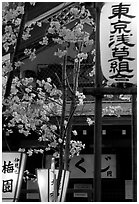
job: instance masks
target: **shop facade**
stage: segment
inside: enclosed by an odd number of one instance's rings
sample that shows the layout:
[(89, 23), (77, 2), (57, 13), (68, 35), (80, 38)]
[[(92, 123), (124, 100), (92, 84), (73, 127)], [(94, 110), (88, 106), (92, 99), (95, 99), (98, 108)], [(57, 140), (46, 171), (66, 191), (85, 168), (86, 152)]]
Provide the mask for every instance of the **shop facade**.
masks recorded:
[[(102, 152), (101, 157), (101, 202), (121, 202), (132, 201), (133, 197), (133, 193), (132, 176), (133, 172), (132, 165), (132, 113), (131, 94), (126, 99), (122, 94), (120, 95), (111, 96), (105, 95), (102, 100), (102, 143), (101, 148)], [(70, 173), (71, 171), (66, 200), (68, 202), (89, 202), (93, 201), (94, 158), (94, 97), (91, 95), (87, 95), (83, 106), (77, 108), (74, 118), (73, 125), (73, 130), (77, 131), (76, 139), (81, 141), (85, 144), (85, 148), (78, 157), (76, 156), (70, 160), (69, 167)], [(56, 44), (51, 43), (46, 47), (40, 47), (39, 42), (39, 38), (44, 32), (48, 25), (46, 23), (42, 30), (35, 30), (33, 34), (34, 38), (29, 39), (29, 40), (21, 45), (21, 51), (27, 46), (37, 46), (37, 58), (32, 62), (26, 57), (19, 53), (19, 56), (24, 63), (21, 67), (20, 76), (21, 78), (28, 77), (33, 77), (34, 79), (33, 85), (35, 88), (35, 83), (37, 79), (47, 79), (49, 76), (55, 84), (59, 87), (59, 80), (61, 77), (61, 59), (57, 58), (54, 54), (58, 47)], [(15, 129), (15, 132), (9, 136), (6, 136), (6, 141), (3, 137), (3, 151), (7, 151), (7, 141), (13, 151), (18, 151), (19, 148), (28, 148), (32, 145), (35, 149), (42, 145), (38, 143), (37, 136), (33, 133), (27, 138), (21, 136)], [(37, 182), (31, 180), (23, 182), (19, 201), (24, 202), (39, 202), (40, 200), (39, 191)], [(26, 169), (36, 175), (36, 169), (45, 166), (46, 168), (50, 167), (50, 163), (52, 155), (47, 153), (43, 156), (39, 154), (37, 154), (27, 158)], [(82, 93), (85, 88), (90, 88), (94, 86), (94, 77), (90, 78), (89, 74), (91, 69), (94, 64), (91, 64), (92, 57), (90, 54), (85, 64), (81, 64), (81, 75), (79, 79), (79, 89)], [(67, 70), (70, 85), (72, 86), (73, 66), (75, 50), (72, 46), (69, 49)], [(94, 37), (90, 25), (86, 25), (86, 31), (90, 33), (93, 39)], [(85, 52), (89, 53), (95, 48), (91, 46), (85, 47)], [(69, 114), (70, 95), (69, 93), (68, 98), (66, 114)], [(57, 8), (57, 15), (60, 13), (59, 2), (56, 6)], [(87, 118), (91, 118), (92, 124), (87, 123)], [(72, 6), (69, 2), (64, 11)], [(68, 26), (72, 27), (75, 22), (71, 21)], [(44, 18), (48, 18), (47, 11)], [(54, 14), (49, 12), (52, 18)]]

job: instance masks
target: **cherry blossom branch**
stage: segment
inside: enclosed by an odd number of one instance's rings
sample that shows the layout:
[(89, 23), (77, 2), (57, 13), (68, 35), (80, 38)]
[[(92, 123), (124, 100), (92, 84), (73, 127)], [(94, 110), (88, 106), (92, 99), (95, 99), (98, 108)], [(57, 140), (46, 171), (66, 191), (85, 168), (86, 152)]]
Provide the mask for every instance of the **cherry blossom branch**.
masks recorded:
[[(73, 81), (73, 93), (71, 101), (70, 112), (69, 122), (67, 128), (67, 134), (65, 146), (65, 162), (64, 167), (67, 171), (68, 167), (69, 159), (69, 154), (70, 150), (69, 149), (71, 137), (72, 125), (72, 123), (74, 112), (76, 108), (76, 94), (78, 86), (78, 81), (80, 69), (80, 60), (79, 58), (77, 64), (75, 60), (74, 65)], [(83, 45), (81, 42), (81, 44), (78, 51), (79, 51), (80, 54), (82, 51)]]
[[(28, 88), (31, 92), (33, 90), (34, 93), (37, 94), (39, 93), (40, 96), (44, 96), (36, 90), (37, 89), (33, 88), (31, 89), (30, 87), (26, 86), (23, 84), (22, 85), (26, 88)], [(53, 102), (61, 106), (63, 105), (57, 101), (56, 101), (50, 97), (48, 95), (47, 99), (48, 101), (48, 99)]]
[(27, 16), (28, 4), (30, 3), (26, 2), (25, 1), (24, 10), (24, 14), (22, 16), (19, 30), (17, 39), (13, 55), (11, 61), (11, 65), (12, 63), (13, 70), (9, 72), (9, 75), (7, 81), (5, 93), (4, 98), (7, 98), (10, 94), (12, 82), (14, 76), (15, 64), (17, 52), (18, 52), (21, 40), (24, 29), (25, 24)]

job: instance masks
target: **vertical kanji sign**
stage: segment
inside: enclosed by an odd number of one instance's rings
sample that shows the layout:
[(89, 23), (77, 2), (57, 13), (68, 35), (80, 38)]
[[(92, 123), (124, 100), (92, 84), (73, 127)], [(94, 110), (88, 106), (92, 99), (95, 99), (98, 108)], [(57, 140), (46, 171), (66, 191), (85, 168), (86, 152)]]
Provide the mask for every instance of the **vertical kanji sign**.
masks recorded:
[(137, 6), (135, 2), (106, 2), (102, 8), (100, 19), (100, 45), (101, 65), (102, 71), (105, 78), (113, 83), (130, 83), (137, 84), (137, 33), (136, 14)]
[(2, 200), (8, 202), (18, 201), (17, 200), (18, 198), (21, 185), (22, 178), (25, 164), (26, 156), (26, 154), (19, 153), (13, 152), (6, 152), (2, 153)]

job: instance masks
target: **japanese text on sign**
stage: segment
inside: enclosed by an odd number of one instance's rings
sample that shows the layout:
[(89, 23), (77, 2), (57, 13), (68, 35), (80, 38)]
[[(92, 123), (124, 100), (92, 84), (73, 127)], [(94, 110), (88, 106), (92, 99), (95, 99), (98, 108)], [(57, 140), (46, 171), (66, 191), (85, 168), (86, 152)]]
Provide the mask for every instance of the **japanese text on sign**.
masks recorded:
[[(70, 172), (71, 170), (70, 178), (93, 178), (94, 176), (94, 155), (88, 154), (83, 154), (85, 155), (75, 156), (75, 157), (71, 159), (70, 164)], [(101, 177), (104, 178), (116, 178), (116, 155), (112, 154), (107, 155), (103, 154), (101, 160)]]
[(3, 175), (4, 173), (3, 179), (4, 177), (3, 182), (2, 190), (4, 194), (5, 193), (12, 192), (13, 190), (13, 178), (14, 176), (12, 175), (20, 173), (19, 172), (19, 160), (20, 162), (19, 158), (17, 158), (15, 157), (13, 161), (5, 160), (3, 161), (2, 170)]
[[(135, 5), (131, 4), (131, 2), (129, 3), (124, 2), (120, 3), (116, 2), (117, 3), (106, 3), (102, 9), (102, 14), (100, 20), (100, 38), (101, 46), (100, 44), (101, 56), (102, 71), (107, 80), (108, 79), (113, 82), (119, 82), (136, 83), (136, 59), (137, 61), (136, 52), (137, 52), (136, 47), (136, 20), (135, 11), (133, 12)], [(109, 29), (104, 29), (104, 25), (105, 25), (108, 24), (108, 28), (111, 28)]]
[[(133, 34), (131, 29), (127, 26), (131, 24), (131, 19), (136, 17), (134, 16), (129, 14), (129, 12), (130, 4), (125, 4), (121, 3), (112, 6), (112, 15), (108, 18), (114, 21), (112, 23), (111, 21), (110, 40), (109, 47), (111, 48), (112, 52), (112, 58), (108, 60), (110, 63), (110, 68), (109, 72), (111, 72), (111, 74), (110, 78), (115, 78), (116, 81), (129, 81), (129, 79), (133, 77), (133, 68), (131, 67), (129, 62), (135, 60), (135, 58), (130, 56), (129, 46), (130, 47), (132, 47), (136, 45), (132, 43), (130, 43), (130, 38), (132, 38)], [(123, 16), (127, 18), (129, 20), (122, 20), (122, 18)]]
[(18, 200), (21, 187), (22, 182), (22, 178), (25, 165), (26, 159), (26, 154), (21, 153), (17, 152), (3, 152), (2, 155), (2, 201), (7, 202), (14, 202)]

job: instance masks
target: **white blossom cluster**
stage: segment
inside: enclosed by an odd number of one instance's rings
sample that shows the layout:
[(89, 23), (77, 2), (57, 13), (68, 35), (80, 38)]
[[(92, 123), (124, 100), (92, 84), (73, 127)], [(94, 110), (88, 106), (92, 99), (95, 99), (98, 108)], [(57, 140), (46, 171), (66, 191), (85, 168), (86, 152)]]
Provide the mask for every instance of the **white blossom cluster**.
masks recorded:
[(42, 40), (43, 41), (38, 42), (42, 45), (47, 45), (48, 43), (48, 37), (46, 36), (44, 36)]
[[(31, 85), (29, 85), (33, 80), (33, 78), (19, 80), (16, 76), (13, 81), (11, 89), (11, 93), (8, 99), (5, 100), (4, 103), (7, 107), (5, 112), (4, 113), (7, 117), (12, 116), (8, 124), (9, 129), (10, 128), (16, 126), (18, 126), (19, 130), (19, 132), (25, 134), (26, 136), (30, 134), (30, 130), (36, 130), (37, 132), (37, 127), (41, 126), (42, 128), (38, 130), (46, 134), (44, 131), (45, 128), (44, 123), (49, 121), (49, 117), (52, 115), (56, 114), (60, 114), (61, 110), (61, 103), (62, 101), (60, 97), (61, 97), (61, 91), (56, 89), (56, 87), (51, 85), (49, 82), (39, 81), (38, 82), (41, 86), (36, 89), (36, 91), (34, 91)], [(47, 97), (46, 96), (48, 92), (51, 97)], [(53, 129), (53, 126), (50, 126), (50, 129)]]
[(86, 123), (87, 122), (89, 126), (94, 124), (94, 120), (90, 119), (92, 118), (87, 117)]
[[(61, 45), (67, 43), (82, 43), (83, 46), (90, 45), (91, 45), (94, 43), (93, 39), (90, 39), (90, 35), (88, 32), (84, 31), (84, 25), (87, 21), (93, 23), (93, 20), (89, 17), (91, 16), (88, 10), (88, 12), (87, 13), (84, 7), (80, 8), (82, 9), (75, 8), (71, 8), (70, 13), (75, 17), (73, 18), (78, 18), (80, 22), (76, 24), (74, 28), (72, 29), (67, 28), (67, 27), (62, 25), (59, 21), (53, 20), (55, 21), (51, 21), (50, 26), (48, 30), (48, 33), (56, 36), (58, 37), (53, 38), (52, 37), (53, 41)], [(86, 53), (80, 52), (82, 53), (78, 53), (78, 54), (75, 58), (76, 61), (80, 60), (81, 62), (83, 59), (87, 59), (88, 56), (87, 53)], [(67, 50), (61, 50), (59, 48), (57, 52), (55, 52), (55, 55), (59, 56), (60, 58), (67, 54)], [(83, 18), (81, 17), (85, 14), (86, 17)], [(77, 46), (76, 49), (78, 49)]]
[(76, 97), (77, 96), (79, 102), (78, 105), (83, 105), (83, 100), (86, 98), (84, 94), (79, 92), (78, 90), (76, 93)]
[(83, 143), (80, 141), (71, 140), (70, 143), (71, 146), (70, 151), (70, 157), (73, 157), (75, 155), (79, 156), (80, 151), (85, 148), (85, 144), (81, 144)]
[(32, 62), (36, 57), (36, 49), (34, 48), (33, 50), (25, 48), (27, 49), (24, 50), (24, 54), (27, 56), (29, 56), (29, 58)]
[[(16, 4), (18, 5), (16, 6), (13, 5), (13, 9), (9, 9), (10, 7), (10, 2), (2, 2), (2, 17), (3, 23), (2, 21), (4, 28), (4, 32), (2, 36), (3, 47), (7, 53), (8, 49), (9, 51), (10, 46), (14, 46), (16, 42), (17, 38), (17, 36), (21, 19), (20, 14), (21, 16), (24, 12), (24, 7), (23, 2), (19, 3), (13, 2), (13, 4)], [(12, 26), (13, 25), (15, 26)]]
[[(52, 149), (55, 151), (54, 155), (58, 157), (60, 155), (56, 153), (58, 147), (63, 141), (56, 132), (57, 130), (57, 126), (51, 122), (51, 116), (60, 116), (61, 114), (62, 101), (61, 96), (62, 98), (62, 92), (56, 88), (56, 86), (51, 83), (51, 79), (49, 77), (46, 81), (42, 80), (42, 81), (37, 80), (38, 87), (34, 90), (31, 84), (33, 82), (33, 78), (26, 78), (19, 80), (19, 78), (15, 77), (12, 84), (11, 91), (9, 98), (3, 101), (3, 105), (6, 105), (6, 110), (3, 114), (7, 117), (8, 123), (5, 129), (10, 135), (13, 131), (13, 128), (17, 127), (19, 133), (23, 134), (27, 137), (33, 131), (38, 134), (38, 142), (46, 142), (46, 146), (45, 149), (37, 149), (29, 148), (27, 151), (23, 148), (18, 149), (21, 153), (26, 151), (28, 156), (30, 156), (34, 153), (38, 154), (39, 153), (43, 153), (44, 151), (48, 151)], [(84, 146), (78, 141), (73, 141), (71, 146), (72, 150), (72, 156), (79, 153)], [(77, 135), (77, 131), (73, 129), (73, 135)], [(65, 119), (65, 129), (67, 124), (67, 122)]]
[(61, 26), (59, 21), (52, 21), (50, 24), (50, 28), (48, 29), (48, 33), (54, 34), (58, 34), (58, 37), (57, 38), (53, 38), (54, 41), (60, 44), (67, 42), (74, 43), (78, 42), (82, 42), (86, 45), (88, 44), (90, 45), (94, 43), (92, 39), (91, 40), (89, 39), (90, 35), (90, 34), (85, 31), (83, 31), (84, 26), (82, 25), (84, 24), (77, 24), (75, 28), (72, 30), (69, 29), (64, 26)]

